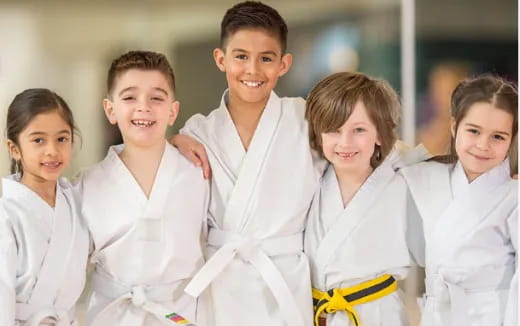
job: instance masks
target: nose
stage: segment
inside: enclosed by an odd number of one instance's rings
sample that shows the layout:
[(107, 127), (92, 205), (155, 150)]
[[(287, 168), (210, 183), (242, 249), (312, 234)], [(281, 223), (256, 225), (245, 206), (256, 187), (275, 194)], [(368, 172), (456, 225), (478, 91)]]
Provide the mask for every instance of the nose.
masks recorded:
[(56, 142), (50, 141), (47, 143), (46, 150), (46, 155), (49, 156), (53, 156), (57, 154), (58, 150)]
[(347, 132), (343, 132), (339, 134), (338, 145), (342, 146), (343, 147), (347, 147), (351, 142), (351, 134)]
[(152, 109), (150, 109), (150, 104), (148, 100), (144, 99), (143, 99), (139, 101), (138, 101), (136, 109), (136, 111), (141, 112), (148, 112)]
[(485, 150), (489, 149), (489, 138), (483, 135), (482, 136), (478, 138), (476, 143), (476, 147), (481, 150)]
[(257, 60), (251, 60), (253, 59), (249, 60), (248, 61), (246, 69), (246, 72), (250, 74), (255, 74), (258, 70), (258, 64)]

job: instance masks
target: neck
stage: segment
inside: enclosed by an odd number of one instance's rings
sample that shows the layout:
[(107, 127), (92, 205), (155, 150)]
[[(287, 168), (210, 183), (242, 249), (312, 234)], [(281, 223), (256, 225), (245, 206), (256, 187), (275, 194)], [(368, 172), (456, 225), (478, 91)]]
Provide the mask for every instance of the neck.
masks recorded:
[(354, 171), (338, 169), (334, 167), (339, 186), (343, 201), (344, 206), (346, 206), (361, 187), (372, 172), (373, 168), (369, 165), (366, 169)]
[(123, 150), (119, 155), (120, 158), (129, 170), (136, 180), (147, 197), (149, 198), (152, 188), (165, 148), (165, 140), (153, 146), (140, 147), (130, 144), (126, 144)]
[(230, 94), (228, 107), (228, 111), (238, 133), (245, 150), (247, 151), (265, 107), (267, 103), (268, 99), (253, 103), (241, 101), (235, 98)]
[(21, 183), (23, 184), (40, 196), (40, 197), (52, 207), (55, 207), (56, 191), (57, 180), (52, 181), (46, 180), (24, 173), (21, 179)]
[(236, 97), (230, 92), (229, 97), (228, 110), (230, 114), (234, 121), (239, 120), (247, 120), (247, 121), (255, 119), (258, 120), (262, 113), (265, 108), (269, 98), (263, 99), (257, 102), (246, 102)]

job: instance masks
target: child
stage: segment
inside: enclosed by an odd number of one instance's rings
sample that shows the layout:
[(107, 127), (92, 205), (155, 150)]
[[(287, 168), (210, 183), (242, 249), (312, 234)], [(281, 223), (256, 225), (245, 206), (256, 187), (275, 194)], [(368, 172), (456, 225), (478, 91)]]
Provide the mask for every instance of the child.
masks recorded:
[(421, 218), (424, 232), (426, 279), (426, 298), (421, 325), (518, 325), (517, 312), (518, 289), (516, 271), (518, 242), (517, 233), (518, 224), (517, 191), (518, 182), (510, 178), (509, 154), (517, 145), (517, 91), (511, 84), (491, 76), (481, 76), (460, 83), (452, 94), (451, 105), (452, 124), (451, 128), (452, 138), (450, 154), (446, 157), (438, 157), (433, 161), (421, 163), (402, 170)]
[(68, 181), (60, 176), (70, 163), (75, 127), (72, 113), (63, 98), (48, 89), (28, 89), (17, 95), (8, 108), (6, 133), (8, 138), (7, 145), (12, 158), (11, 175), (2, 180), (3, 196), (0, 201), (0, 325), (77, 325), (74, 306), (84, 288), (89, 239), (87, 230), (78, 217), (78, 211), (72, 195), (72, 188)]
[(407, 192), (406, 182), (393, 170), (400, 160), (399, 150), (395, 149), (396, 137), (394, 130), (397, 125), (399, 109), (398, 97), (386, 82), (373, 79), (361, 73), (342, 72), (334, 74), (319, 82), (312, 90), (307, 99), (306, 117), (309, 123), (309, 138), (312, 147), (330, 163), (323, 177), (321, 186), (313, 201), (305, 234), (305, 251), (310, 261), (315, 309), (315, 325), (339, 326), (346, 325), (407, 325), (406, 316), (398, 294), (396, 281), (405, 278), (410, 262), (406, 240)]
[(111, 147), (105, 159), (85, 173), (79, 186), (82, 197), (82, 213), (88, 223), (94, 246), (91, 260), (95, 265), (93, 280), (93, 293), (89, 303), (87, 318), (89, 325), (156, 325), (193, 323), (202, 326), (207, 324), (206, 305), (183, 294), (184, 287), (203, 263), (201, 244), (201, 233), (206, 215), (209, 191), (208, 184), (200, 176), (200, 171), (166, 142), (165, 133), (168, 126), (174, 124), (180, 105), (174, 98), (174, 76), (170, 65), (164, 55), (145, 51), (131, 51), (114, 60), (108, 73), (108, 98), (104, 100), (104, 109), (110, 123), (118, 125), (125, 144)]
[[(287, 26), (276, 10), (259, 2), (242, 2), (229, 9), (222, 20), (220, 48), (214, 50), (214, 59), (219, 69), (226, 74), (229, 90), (225, 91), (219, 107), (206, 116), (194, 115), (181, 131), (193, 137), (205, 146), (212, 169), (211, 198), (209, 212), (208, 254), (211, 258), (185, 290), (190, 294), (196, 296), (211, 283), (216, 325), (283, 326), (303, 326), (312, 324), (312, 306), (308, 262), (303, 252), (303, 231), (307, 213), (321, 172), (315, 168), (307, 138), (307, 129), (304, 117), (304, 100), (299, 98), (279, 98), (273, 91), (279, 77), (290, 69), (292, 58), (286, 51)], [(189, 153), (191, 145), (182, 144), (186, 136), (181, 135), (172, 141)]]

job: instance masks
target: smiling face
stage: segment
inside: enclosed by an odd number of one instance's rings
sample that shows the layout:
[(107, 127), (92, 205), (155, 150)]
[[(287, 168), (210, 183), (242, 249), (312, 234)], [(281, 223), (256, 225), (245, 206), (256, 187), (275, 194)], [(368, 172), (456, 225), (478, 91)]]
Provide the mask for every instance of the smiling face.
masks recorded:
[(220, 70), (226, 73), (226, 77), (230, 92), (230, 107), (257, 106), (264, 107), (270, 95), (271, 90), (276, 86), (279, 77), (285, 74), (289, 69), (292, 62), (292, 58), (290, 54), (282, 54), (281, 44), (277, 37), (270, 34), (262, 29), (242, 29), (233, 34), (226, 43), (225, 49), (214, 49), (214, 58), (217, 65)]
[(164, 142), (166, 129), (174, 123), (180, 104), (174, 100), (171, 88), (166, 78), (161, 72), (154, 70), (131, 69), (118, 76), (110, 98), (104, 100), (104, 108), (107, 117), (112, 124), (117, 124), (121, 132), (125, 145), (129, 146), (148, 147)]
[(342, 126), (337, 130), (321, 134), (323, 153), (326, 159), (333, 165), (335, 170), (351, 173), (363, 172), (371, 168), (370, 160), (374, 152), (375, 146), (380, 144), (376, 127), (369, 117), (366, 108), (362, 101), (358, 101), (354, 107), (352, 113)]
[(492, 104), (484, 102), (477, 102), (470, 106), (465, 116), (460, 122), (458, 126), (454, 125), (456, 121), (452, 120), (452, 133), (455, 138), (455, 150), (469, 181), (472, 181), (482, 174), (490, 170), (500, 164), (506, 157), (511, 144), (513, 124), (513, 116), (509, 113), (503, 110), (496, 108)]
[(23, 169), (23, 173), (21, 182), (26, 185), (40, 184), (45, 183), (55, 184), (57, 180), (63, 171), (69, 164), (71, 159), (72, 145), (72, 131), (70, 125), (65, 121), (60, 113), (56, 109), (48, 112), (36, 115), (20, 133), (17, 140), (17, 144), (12, 140), (8, 140), (8, 148), (14, 160), (21, 162)]

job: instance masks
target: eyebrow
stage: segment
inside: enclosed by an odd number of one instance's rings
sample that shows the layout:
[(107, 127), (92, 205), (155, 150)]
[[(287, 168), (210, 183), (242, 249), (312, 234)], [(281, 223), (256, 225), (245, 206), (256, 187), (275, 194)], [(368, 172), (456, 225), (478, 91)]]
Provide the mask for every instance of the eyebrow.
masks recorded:
[[(481, 126), (470, 123), (465, 123), (464, 125), (471, 127), (478, 128), (478, 129), (482, 129), (482, 127)], [(507, 132), (501, 131), (493, 131), (496, 133), (508, 136), (511, 135)]]
[[(47, 135), (47, 133), (45, 132), (40, 131), (37, 131), (30, 133), (29, 136), (42, 135)], [(70, 130), (63, 129), (65, 130), (62, 130), (56, 133), (57, 134), (69, 134), (69, 135), (71, 134)]]
[[(264, 51), (259, 53), (266, 55), (270, 55), (277, 56), (277, 53), (273, 51), (267, 50), (269, 51)], [(236, 48), (238, 49), (233, 49), (232, 52), (248, 53), (248, 51), (244, 49)]]
[[(118, 93), (118, 96), (120, 96), (124, 93), (128, 91), (137, 89), (137, 87), (133, 86), (129, 87), (128, 87), (122, 90)], [(167, 96), (169, 95), (167, 91), (162, 88), (158, 87), (154, 87), (153, 90), (158, 91), (162, 93)]]

